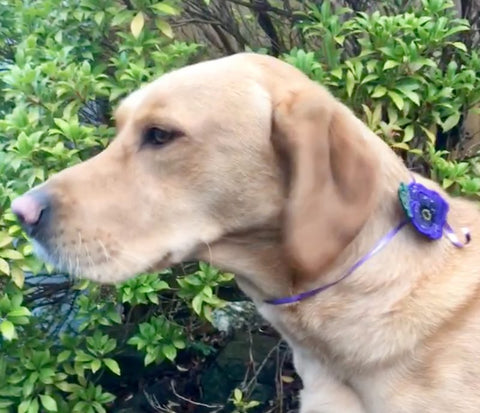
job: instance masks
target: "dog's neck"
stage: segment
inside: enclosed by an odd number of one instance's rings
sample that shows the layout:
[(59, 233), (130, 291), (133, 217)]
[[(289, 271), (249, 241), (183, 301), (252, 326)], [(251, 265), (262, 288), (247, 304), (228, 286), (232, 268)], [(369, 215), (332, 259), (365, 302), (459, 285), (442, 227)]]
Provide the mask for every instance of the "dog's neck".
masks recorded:
[(238, 283), (242, 290), (255, 301), (262, 301), (270, 297), (289, 293), (291, 289), (291, 278), (288, 263), (285, 258), (282, 246), (281, 232), (279, 228), (271, 228), (267, 229), (258, 229), (228, 234), (197, 253), (197, 258), (210, 262), (216, 266), (225, 270), (234, 272)]
[[(377, 147), (387, 145), (374, 135), (365, 137), (375, 153), (386, 153), (390, 155), (378, 160), (378, 167), (381, 173), (382, 179), (379, 185), (377, 205), (370, 220), (366, 224), (358, 236), (343, 252), (333, 264), (330, 270), (313, 279), (310, 277), (303, 279), (301, 273), (292, 270), (283, 247), (282, 237), (281, 222), (271, 223), (264, 227), (228, 234), (197, 253), (197, 258), (208, 261), (221, 268), (235, 273), (240, 287), (255, 301), (263, 301), (267, 299), (287, 296), (315, 288), (324, 283), (329, 282), (342, 275), (343, 271), (371, 247), (370, 243), (380, 238), (398, 223), (402, 216), (402, 212), (397, 199), (397, 190), (400, 182), (408, 182), (410, 178), (410, 173), (399, 158), (392, 151)], [(325, 234), (325, 242), (328, 242), (328, 234)]]

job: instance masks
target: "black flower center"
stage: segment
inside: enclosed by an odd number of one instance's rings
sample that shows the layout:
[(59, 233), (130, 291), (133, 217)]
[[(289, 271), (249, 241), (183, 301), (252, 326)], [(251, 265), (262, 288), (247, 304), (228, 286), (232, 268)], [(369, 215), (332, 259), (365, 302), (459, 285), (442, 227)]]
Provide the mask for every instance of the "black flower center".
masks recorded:
[(426, 221), (429, 222), (432, 220), (433, 216), (433, 214), (431, 210), (427, 208), (422, 208), (421, 211), (422, 218)]

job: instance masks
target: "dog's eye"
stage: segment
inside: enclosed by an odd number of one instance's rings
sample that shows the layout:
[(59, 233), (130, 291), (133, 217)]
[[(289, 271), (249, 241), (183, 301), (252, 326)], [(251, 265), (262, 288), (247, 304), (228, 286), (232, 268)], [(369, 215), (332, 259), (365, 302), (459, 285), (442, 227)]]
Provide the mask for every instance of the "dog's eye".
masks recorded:
[(164, 145), (168, 143), (180, 135), (177, 131), (170, 130), (166, 130), (155, 127), (152, 127), (145, 130), (143, 138), (145, 143), (159, 146)]

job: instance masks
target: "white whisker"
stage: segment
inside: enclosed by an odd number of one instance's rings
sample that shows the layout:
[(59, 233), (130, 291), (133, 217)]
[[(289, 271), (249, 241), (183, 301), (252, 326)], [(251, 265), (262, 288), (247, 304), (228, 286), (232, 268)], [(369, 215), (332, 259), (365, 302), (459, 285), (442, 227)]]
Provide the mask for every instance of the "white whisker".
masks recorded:
[(212, 251), (209, 243), (205, 241), (204, 242), (204, 243), (207, 247), (209, 255), (209, 265), (212, 265), (213, 258), (212, 253)]
[(112, 258), (106, 247), (102, 241), (98, 239), (97, 242), (100, 246), (102, 249), (104, 257), (106, 261), (107, 264)]

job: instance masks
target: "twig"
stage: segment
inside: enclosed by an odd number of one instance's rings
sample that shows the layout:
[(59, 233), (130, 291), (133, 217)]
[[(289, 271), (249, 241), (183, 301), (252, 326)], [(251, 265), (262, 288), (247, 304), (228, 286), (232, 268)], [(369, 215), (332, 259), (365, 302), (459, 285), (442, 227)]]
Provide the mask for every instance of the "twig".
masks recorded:
[[(227, 0), (227, 1), (253, 10), (258, 11), (259, 7), (254, 4), (249, 3), (239, 0)], [(273, 12), (279, 15), (286, 17), (291, 17), (291, 15), (286, 11), (276, 7), (269, 5), (266, 11)]]
[(155, 395), (147, 393), (143, 388), (143, 392), (149, 404), (156, 412), (161, 413), (176, 413), (168, 407), (169, 406), (165, 407), (161, 405)]
[(252, 348), (253, 348), (253, 341), (250, 328), (247, 331), (248, 335), (249, 345), (249, 362), (247, 366), (247, 368), (244, 375), (244, 379), (242, 381), (241, 387), (245, 389), (247, 389), (248, 388), (246, 384), (250, 371), (251, 366), (252, 370), (255, 377), (255, 360), (254, 360)]
[(272, 347), (272, 348), (259, 366), (254, 375), (248, 383), (246, 387), (244, 388), (248, 389), (256, 380), (258, 376), (265, 366), (267, 362), (270, 358), (274, 351), (279, 348), (283, 340), (279, 340), (276, 345)]
[(170, 382), (172, 391), (176, 397), (177, 397), (182, 400), (192, 404), (196, 406), (207, 407), (205, 408), (216, 409), (223, 408), (223, 406), (221, 405), (211, 405), (198, 402), (194, 401), (183, 396), (178, 393), (175, 388), (174, 381), (175, 380), (171, 380)]
[(216, 21), (201, 19), (193, 18), (189, 18), (191, 19), (186, 19), (178, 21), (175, 22), (170, 25), (173, 27), (179, 27), (190, 24), (200, 24), (217, 25), (221, 26), (220, 25), (222, 24)]

